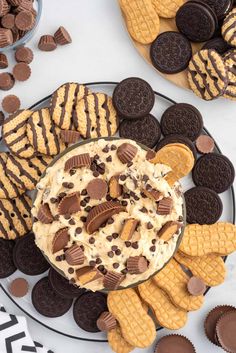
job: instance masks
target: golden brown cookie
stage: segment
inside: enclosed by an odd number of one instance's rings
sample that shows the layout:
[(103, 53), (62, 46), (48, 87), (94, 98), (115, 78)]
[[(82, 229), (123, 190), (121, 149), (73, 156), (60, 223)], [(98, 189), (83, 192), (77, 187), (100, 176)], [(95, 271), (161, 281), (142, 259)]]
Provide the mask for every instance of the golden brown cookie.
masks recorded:
[(0, 155), (0, 176), (1, 174), (0, 183), (0, 199), (4, 199), (7, 198), (9, 199), (14, 198), (18, 196), (23, 193), (23, 190), (20, 190), (11, 180), (7, 175), (6, 172), (6, 164), (8, 156), (8, 153), (6, 152), (1, 152)]
[(28, 190), (32, 190), (34, 189), (42, 174), (48, 165), (52, 161), (52, 157), (48, 156), (37, 156), (30, 159), (21, 159), (9, 153), (6, 163), (6, 173), (9, 179), (20, 189), (24, 191)]
[(81, 84), (75, 83), (66, 83), (61, 86), (54, 92), (52, 96), (50, 110), (52, 118), (55, 124), (62, 129), (69, 130), (74, 130), (73, 123), (73, 115), (75, 111), (76, 106), (80, 99), (92, 92), (85, 86)]
[(188, 80), (191, 88), (196, 95), (201, 98), (207, 100), (211, 100), (216, 98), (224, 94), (226, 88), (229, 80), (228, 77), (228, 71), (223, 59), (215, 50), (209, 49), (210, 50), (201, 50), (194, 54), (189, 64), (188, 71)]
[(185, 254), (189, 256), (202, 256), (210, 254), (217, 254), (221, 256), (228, 255), (236, 250), (236, 226), (230, 223), (219, 222), (211, 225), (205, 225), (193, 224), (187, 225), (184, 232), (184, 236), (180, 245), (179, 250)]
[(119, 0), (120, 6), (124, 14), (128, 30), (133, 39), (142, 44), (148, 44), (154, 41), (159, 33), (160, 29), (160, 22), (158, 14), (155, 10), (151, 0)]
[(233, 50), (231, 51), (225, 55), (224, 60), (226, 66), (228, 70), (229, 80), (229, 82), (227, 86), (224, 94), (224, 98), (227, 98), (232, 100), (236, 100), (236, 50)]
[(115, 291), (109, 292), (108, 297), (108, 306), (109, 310), (114, 316), (117, 320), (121, 328), (122, 335), (127, 342), (131, 345), (135, 347), (144, 348), (150, 346), (153, 342), (155, 338), (156, 334), (155, 324), (149, 315), (144, 310), (140, 299), (138, 295), (134, 289), (129, 288), (121, 291)]
[(3, 134), (3, 138), (7, 146), (11, 152), (21, 158), (32, 158), (35, 153), (34, 147), (30, 144), (26, 131), (26, 124), (28, 120), (32, 113), (30, 110), (22, 110), (10, 116), (4, 121), (3, 130), (2, 129)]
[(176, 261), (177, 260), (172, 259), (158, 274), (153, 277), (154, 282), (168, 295), (174, 305), (186, 311), (191, 311), (198, 310), (203, 304), (204, 299), (203, 295), (197, 296), (193, 296), (189, 294), (187, 288), (187, 284), (189, 280), (189, 276), (183, 271), (181, 267)]
[(76, 107), (76, 112), (73, 117), (75, 129), (85, 138), (91, 138), (111, 136), (115, 134), (117, 130), (118, 126), (117, 114), (113, 106), (111, 98), (105, 94), (101, 93), (94, 93), (86, 96), (79, 101)]
[(187, 312), (175, 306), (170, 300), (163, 290), (162, 290), (156, 285), (154, 281), (149, 280), (138, 286), (139, 292), (143, 300), (149, 305), (153, 312), (158, 323), (163, 327), (167, 328), (171, 330), (176, 330), (182, 328), (186, 324), (187, 320)]
[(39, 110), (32, 113), (27, 122), (27, 135), (31, 145), (32, 145), (37, 153), (53, 156), (58, 154), (63, 151), (66, 147), (64, 143), (60, 138), (60, 129), (57, 127), (55, 125), (51, 118), (50, 113), (48, 108), (44, 108)]
[(32, 202), (30, 198), (25, 195), (16, 198), (12, 200), (8, 199), (0, 199), (0, 238), (11, 239), (15, 239), (19, 237), (23, 236), (29, 232), (32, 227), (31, 210), (32, 206)]
[(158, 15), (163, 18), (174, 18), (179, 8), (183, 5), (184, 1), (185, 0), (152, 0), (152, 4)]
[(234, 8), (226, 17), (224, 20), (222, 28), (222, 35), (224, 39), (228, 44), (232, 46), (236, 46), (236, 8)]
[(213, 254), (200, 257), (189, 257), (178, 251), (175, 255), (175, 259), (182, 265), (183, 265), (192, 272), (193, 275), (202, 279), (207, 286), (216, 286), (224, 282), (226, 275), (226, 269), (225, 264), (222, 257)]
[(155, 157), (150, 161), (155, 164), (158, 163), (169, 165), (171, 167), (172, 171), (168, 173), (166, 179), (171, 186), (178, 180), (190, 173), (194, 165), (195, 160), (192, 151), (185, 145), (172, 143), (174, 144), (169, 144), (165, 146), (158, 151), (157, 152)]
[(108, 339), (108, 342), (112, 350), (116, 353), (128, 353), (135, 349), (136, 348), (132, 346), (127, 342), (126, 342), (122, 335), (121, 330), (119, 326), (117, 326), (117, 327), (109, 331), (107, 335)]

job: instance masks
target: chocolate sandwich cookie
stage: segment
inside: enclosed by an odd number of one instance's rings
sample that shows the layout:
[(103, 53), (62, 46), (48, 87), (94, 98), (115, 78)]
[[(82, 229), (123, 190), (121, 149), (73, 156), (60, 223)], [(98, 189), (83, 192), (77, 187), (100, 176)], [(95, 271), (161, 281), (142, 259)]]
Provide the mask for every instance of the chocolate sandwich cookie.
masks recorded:
[(171, 106), (164, 112), (161, 118), (161, 129), (164, 136), (172, 134), (176, 134), (180, 135), (185, 136), (191, 140), (191, 141), (195, 141), (200, 134), (202, 130), (203, 126), (203, 121), (201, 113), (193, 106), (189, 104), (183, 103), (179, 103)]
[(58, 317), (64, 315), (70, 308), (72, 304), (73, 300), (71, 299), (64, 298), (55, 292), (51, 285), (48, 277), (44, 277), (37, 282), (32, 291), (32, 303), (35, 308), (40, 314), (44, 316), (53, 318), (54, 317)]
[(23, 195), (11, 200), (9, 199), (0, 199), (0, 238), (11, 239), (22, 237), (30, 231), (32, 227), (31, 211), (32, 205), (32, 201), (27, 195)]
[(129, 120), (123, 120), (120, 125), (119, 129), (119, 133), (121, 137), (133, 140), (137, 142), (147, 146), (147, 147), (152, 148), (156, 145), (159, 140), (161, 136), (161, 130), (160, 125), (157, 119), (153, 115), (149, 114), (147, 116), (141, 119)]
[(216, 51), (221, 55), (222, 55), (232, 48), (222, 37), (216, 37), (211, 39), (204, 44), (202, 48), (203, 50), (206, 49), (212, 49)]
[(204, 186), (209, 188), (213, 190), (217, 193), (221, 193), (227, 190), (233, 183), (235, 175), (235, 171), (232, 163), (226, 156), (214, 153), (210, 153), (199, 158), (193, 170), (192, 175), (194, 183), (198, 186)]
[(124, 80), (119, 83), (114, 90), (112, 99), (115, 108), (120, 118), (134, 119), (141, 118), (147, 116), (150, 112), (154, 105), (155, 98), (154, 93), (150, 85), (145, 81), (139, 78), (135, 77), (131, 77)]
[(150, 50), (150, 56), (153, 64), (157, 69), (163, 73), (168, 74), (172, 74), (180, 72), (186, 69), (192, 56), (192, 48), (190, 43), (188, 39), (182, 34), (178, 32), (171, 31), (167, 31), (160, 34), (151, 45)]
[(163, 147), (169, 144), (178, 143), (186, 145), (192, 152), (195, 159), (196, 161), (197, 157), (197, 152), (195, 146), (191, 140), (187, 137), (182, 135), (174, 134), (170, 134), (165, 137), (160, 141), (158, 143), (156, 147), (156, 151), (160, 150)]
[(212, 100), (224, 94), (227, 87), (229, 81), (228, 70), (225, 64), (224, 59), (214, 50), (211, 49), (207, 50), (202, 50), (194, 54), (189, 64), (188, 71), (188, 79), (190, 87), (195, 94), (201, 98), (207, 100)]
[(179, 31), (187, 37), (190, 41), (195, 42), (203, 42), (211, 39), (217, 29), (218, 23), (216, 15), (212, 9), (204, 3), (197, 1), (188, 1), (182, 6), (181, 6), (176, 15), (176, 24)]
[(88, 332), (99, 332), (97, 325), (97, 321), (100, 316), (104, 311), (108, 311), (107, 304), (107, 299), (105, 294), (97, 292), (87, 292), (78, 298), (74, 304), (73, 313), (74, 319), (78, 326), (84, 330)]
[(229, 82), (224, 93), (224, 98), (227, 98), (232, 100), (236, 100), (236, 50), (231, 50), (233, 51), (229, 51), (224, 57), (224, 61), (226, 66), (228, 70)]
[(42, 253), (36, 245), (35, 242), (35, 238), (33, 233), (29, 233), (29, 234), (23, 237), (17, 241), (14, 250), (13, 255), (13, 259), (16, 267), (22, 272), (27, 275), (35, 276), (44, 273), (50, 267), (48, 263)]
[(198, 224), (212, 224), (216, 223), (219, 219), (221, 215), (223, 210), (223, 206), (222, 202), (220, 198), (216, 192), (208, 188), (204, 187), (194, 187), (189, 190), (184, 194), (186, 206), (187, 218), (187, 222), (191, 224), (197, 223)]
[(228, 15), (228, 13), (232, 10), (233, 4), (233, 0), (202, 0), (202, 2), (203, 2), (212, 8), (216, 15), (219, 20), (223, 19), (224, 17)]
[(105, 94), (101, 93), (94, 93), (87, 95), (78, 102), (76, 106), (76, 110), (73, 116), (73, 120), (75, 128), (84, 138), (92, 138), (101, 137), (112, 136), (116, 133), (118, 126), (118, 121), (116, 112), (113, 106), (111, 98)]
[(39, 155), (30, 159), (19, 158), (9, 153), (6, 163), (6, 174), (8, 177), (19, 189), (24, 191), (29, 190), (34, 190), (37, 183), (48, 165), (52, 161), (52, 157), (48, 156)]
[(30, 143), (26, 133), (26, 124), (28, 120), (32, 113), (30, 110), (22, 110), (12, 115), (5, 120), (3, 126), (3, 138), (7, 146), (12, 153), (21, 158), (32, 158), (36, 152)]
[(1, 177), (0, 184), (0, 199), (10, 199), (15, 198), (24, 192), (22, 191), (24, 190), (19, 189), (11, 180), (7, 175), (6, 172), (6, 164), (8, 156), (8, 153), (6, 152), (1, 152), (0, 155), (0, 173)]
[(49, 156), (53, 156), (58, 154), (63, 151), (66, 147), (64, 143), (60, 138), (60, 129), (57, 127), (55, 125), (51, 118), (49, 108), (44, 108), (39, 110), (32, 113), (27, 122), (27, 126), (26, 130), (29, 141), (32, 146), (37, 153), (44, 154)]
[(0, 239), (0, 278), (4, 278), (8, 277), (13, 274), (16, 270), (16, 268), (13, 261), (13, 250), (15, 243), (14, 241)]
[[(63, 297), (70, 299), (77, 298), (82, 295), (85, 291), (85, 289), (75, 286), (69, 282), (69, 280), (64, 277), (52, 268), (50, 268), (49, 273), (49, 280), (53, 288), (57, 293)], [(73, 270), (73, 268), (70, 269)]]
[(53, 93), (51, 101), (50, 110), (51, 115), (52, 119), (56, 125), (62, 129), (69, 130), (74, 129), (73, 124), (73, 116), (75, 113), (76, 106), (79, 101), (87, 95), (92, 93), (86, 86), (76, 83), (66, 83), (61, 86)]

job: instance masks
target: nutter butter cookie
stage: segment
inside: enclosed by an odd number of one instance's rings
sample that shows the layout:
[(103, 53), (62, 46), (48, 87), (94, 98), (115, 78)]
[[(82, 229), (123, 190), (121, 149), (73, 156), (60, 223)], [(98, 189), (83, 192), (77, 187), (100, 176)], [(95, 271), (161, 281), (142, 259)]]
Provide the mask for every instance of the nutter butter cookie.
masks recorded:
[(147, 151), (131, 140), (122, 140), (118, 139), (108, 140), (99, 139), (88, 143), (77, 146), (67, 152), (51, 166), (37, 185), (37, 195), (32, 212), (35, 218), (34, 227), (37, 245), (45, 254), (53, 265), (61, 271), (70, 280), (77, 285), (95, 291), (102, 289), (113, 290), (130, 285), (148, 278), (172, 256), (181, 232), (183, 211), (183, 202), (178, 182), (172, 188), (165, 179), (170, 172), (170, 168), (163, 164), (153, 164), (146, 157)]
[(75, 83), (66, 83), (61, 86), (54, 92), (52, 96), (50, 110), (52, 118), (55, 124), (61, 128), (66, 130), (73, 129), (73, 116), (75, 113), (76, 106), (79, 101), (87, 95), (92, 92), (85, 86), (81, 84)]

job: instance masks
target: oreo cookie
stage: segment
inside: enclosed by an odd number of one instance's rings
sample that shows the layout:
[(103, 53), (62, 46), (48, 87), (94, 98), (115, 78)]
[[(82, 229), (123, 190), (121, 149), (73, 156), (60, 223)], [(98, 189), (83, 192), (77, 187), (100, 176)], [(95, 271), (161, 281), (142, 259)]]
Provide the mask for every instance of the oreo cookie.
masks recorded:
[(54, 291), (51, 285), (48, 277), (44, 277), (37, 282), (33, 288), (31, 296), (32, 303), (35, 308), (41, 315), (52, 318), (61, 316), (65, 314), (69, 310), (71, 306), (73, 301), (72, 299), (64, 298)]
[(195, 42), (203, 42), (211, 39), (215, 32), (218, 26), (218, 21), (215, 13), (211, 7), (200, 1), (189, 1), (182, 6), (181, 6), (176, 15), (176, 25), (179, 31), (187, 37), (190, 41)]
[(221, 215), (223, 210), (223, 206), (222, 202), (220, 198), (216, 192), (208, 188), (204, 187), (194, 187), (189, 190), (184, 194), (186, 206), (187, 218), (187, 222), (191, 224), (197, 223), (198, 224), (212, 224), (216, 223), (219, 219)]
[(13, 274), (16, 270), (16, 266), (14, 265), (13, 258), (13, 250), (16, 242), (9, 240), (0, 239), (0, 278), (5, 278)]
[(155, 40), (152, 44), (150, 48), (150, 55), (153, 65), (161, 72), (167, 74), (174, 74), (182, 71), (186, 69), (192, 56), (192, 48), (190, 43), (188, 39), (182, 34), (178, 32), (171, 31), (167, 31), (160, 34)]
[(214, 12), (219, 20), (224, 19), (222, 18), (226, 17), (233, 7), (233, 0), (201, 0), (210, 7), (211, 7)]
[(33, 233), (29, 233), (29, 234), (17, 240), (13, 253), (13, 259), (14, 263), (18, 270), (19, 270), (25, 274), (33, 276), (41, 274), (48, 270), (50, 266), (35, 243), (35, 238)]
[(160, 150), (163, 147), (169, 144), (176, 143), (180, 143), (186, 145), (192, 152), (195, 159), (196, 161), (197, 157), (197, 153), (196, 148), (192, 141), (188, 138), (186, 136), (175, 134), (170, 134), (165, 137), (160, 141), (158, 143), (156, 147), (156, 151)]
[(195, 141), (200, 134), (202, 130), (203, 126), (203, 121), (201, 113), (193, 106), (189, 104), (183, 103), (179, 103), (173, 105), (166, 110), (162, 116), (160, 124), (161, 124), (161, 129), (164, 136), (172, 134), (176, 134), (185, 136), (191, 140), (191, 141)]
[(75, 286), (69, 282), (69, 280), (64, 277), (57, 272), (57, 271), (52, 268), (50, 268), (49, 273), (49, 280), (53, 288), (57, 293), (63, 297), (70, 299), (76, 298), (82, 295), (85, 291), (85, 289)]
[(154, 106), (155, 97), (154, 92), (149, 84), (145, 81), (140, 78), (132, 77), (133, 78), (128, 78), (120, 82), (116, 87), (113, 93), (112, 101), (115, 108), (120, 118), (134, 119), (146, 117)]
[(100, 331), (97, 326), (97, 321), (99, 317), (104, 311), (108, 311), (107, 304), (107, 298), (105, 294), (98, 292), (86, 292), (76, 300), (74, 304), (73, 313), (74, 319), (78, 326), (84, 330), (88, 332), (98, 332)]
[(232, 163), (226, 156), (214, 153), (210, 153), (199, 158), (193, 170), (192, 175), (195, 185), (200, 186), (204, 186), (209, 188), (213, 190), (217, 193), (221, 193), (227, 190), (233, 183), (235, 176), (235, 171)]
[(203, 50), (206, 49), (211, 49), (215, 50), (221, 55), (222, 55), (232, 48), (222, 37), (216, 37), (211, 39), (204, 44), (202, 48)]
[(147, 147), (152, 148), (156, 145), (159, 140), (161, 136), (161, 130), (160, 125), (157, 119), (153, 115), (149, 114), (147, 116), (141, 119), (131, 120), (123, 120), (119, 128), (119, 133), (120, 137), (130, 139), (147, 146)]

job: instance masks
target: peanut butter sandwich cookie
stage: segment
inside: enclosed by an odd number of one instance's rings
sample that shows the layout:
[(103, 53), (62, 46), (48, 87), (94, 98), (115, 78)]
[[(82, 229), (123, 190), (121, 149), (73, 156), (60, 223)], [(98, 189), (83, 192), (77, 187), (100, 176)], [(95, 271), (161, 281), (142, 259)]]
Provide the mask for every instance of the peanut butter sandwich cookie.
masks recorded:
[(34, 229), (37, 245), (48, 258), (53, 265), (64, 273), (66, 277), (81, 287), (96, 291), (104, 288), (108, 290), (115, 290), (120, 287), (124, 288), (139, 281), (147, 279), (165, 264), (173, 254), (182, 229), (183, 203), (181, 189), (177, 181), (172, 188), (164, 178), (170, 172), (170, 168), (163, 164), (154, 164), (146, 159), (147, 151), (131, 140), (116, 139), (109, 141), (101, 139), (76, 147), (64, 155), (53, 165), (47, 170), (45, 175), (36, 186), (38, 191), (32, 212), (35, 218)]
[(183, 5), (184, 1), (185, 0), (152, 0), (152, 4), (155, 10), (160, 17), (165, 18), (174, 18), (179, 8)]

